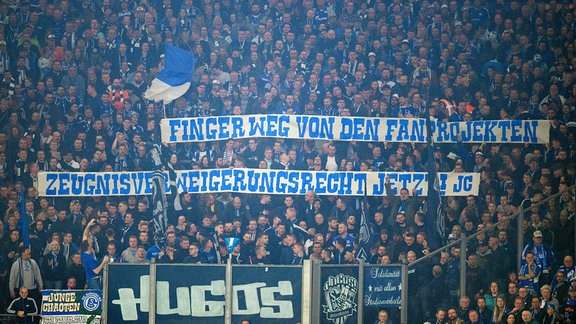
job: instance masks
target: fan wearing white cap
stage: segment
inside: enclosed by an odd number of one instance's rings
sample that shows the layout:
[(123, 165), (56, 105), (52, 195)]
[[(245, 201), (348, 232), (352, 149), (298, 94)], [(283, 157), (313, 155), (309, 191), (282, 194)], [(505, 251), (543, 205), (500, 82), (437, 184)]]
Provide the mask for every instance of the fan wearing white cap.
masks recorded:
[(525, 247), (522, 253), (523, 260), (526, 260), (526, 255), (530, 253), (534, 254), (535, 262), (542, 270), (542, 274), (540, 280), (545, 283), (549, 283), (552, 278), (551, 272), (555, 265), (555, 258), (553, 252), (550, 247), (546, 246), (543, 242), (543, 233), (539, 230), (535, 230), (532, 235), (532, 242), (529, 242)]

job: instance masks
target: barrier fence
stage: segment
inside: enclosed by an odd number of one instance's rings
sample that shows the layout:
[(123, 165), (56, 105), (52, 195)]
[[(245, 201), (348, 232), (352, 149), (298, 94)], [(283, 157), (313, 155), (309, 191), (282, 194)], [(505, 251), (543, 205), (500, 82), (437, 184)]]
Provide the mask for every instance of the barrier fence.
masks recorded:
[[(153, 323), (165, 321), (169, 323), (186, 323), (196, 320), (205, 323), (235, 323), (245, 319), (255, 323), (371, 323), (380, 309), (388, 309), (400, 314), (400, 323), (406, 324), (408, 317), (408, 269), (454, 246), (459, 246), (465, 251), (468, 242), (479, 234), (494, 229), (498, 223), (482, 231), (449, 244), (410, 264), (376, 265), (362, 263), (353, 265), (324, 265), (319, 262), (306, 260), (303, 266), (269, 265), (242, 265), (172, 264), (139, 264), (117, 263), (107, 264), (104, 271), (104, 287), (103, 292), (91, 290), (81, 291), (43, 290), (42, 319), (44, 323), (60, 323), (64, 320), (82, 317), (84, 322), (98, 323), (101, 306), (102, 312), (101, 323)], [(526, 211), (546, 204), (552, 199), (557, 199), (566, 190), (573, 194), (576, 187), (572, 186), (534, 205), (524, 208), (524, 201), (516, 214), (501, 222), (511, 222), (516, 219), (516, 227), (520, 229)], [(462, 252), (459, 295), (466, 295), (465, 257)], [(523, 233), (518, 230), (518, 251), (516, 268), (520, 265)], [(13, 323), (16, 317), (0, 313), (0, 323)]]
[(147, 265), (119, 264), (107, 264), (104, 275), (103, 306), (102, 319), (104, 323), (122, 322), (127, 323), (186, 323), (199, 319), (204, 323), (237, 323), (243, 320), (249, 320), (253, 323), (363, 323), (365, 309), (374, 314), (385, 308), (399, 308), (402, 300), (403, 270), (407, 270), (406, 265), (322, 265), (318, 262), (306, 261), (303, 266), (251, 265), (197, 265), (151, 264)]
[[(538, 209), (543, 206), (547, 206), (551, 200), (559, 199), (564, 192), (570, 192), (573, 198), (576, 193), (576, 186), (573, 185), (539, 202), (532, 203), (532, 199), (524, 199), (515, 213), (484, 229), (468, 236), (461, 232), (461, 238), (424, 256), (409, 264), (409, 267), (413, 267), (420, 263), (436, 256), (443, 251), (449, 251), (452, 246), (459, 246), (461, 251), (466, 251), (469, 243), (479, 235), (489, 233), (497, 229), (499, 225), (507, 223), (516, 230), (516, 242), (515, 269), (518, 273), (522, 264), (522, 252), (526, 243), (524, 239), (525, 230), (523, 228), (523, 223), (525, 219), (525, 214)], [(460, 252), (460, 259), (459, 287), (458, 292), (459, 296), (468, 296), (466, 289), (466, 262), (467, 253)], [(562, 238), (571, 241), (574, 251), (576, 251), (576, 237)], [(576, 233), (576, 222), (572, 222), (573, 227)]]
[[(0, 314), (0, 324), (13, 324), (18, 323), (19, 319), (17, 316), (18, 315), (8, 314)], [(39, 318), (39, 316), (35, 316), (31, 319), (36, 320), (40, 319)]]

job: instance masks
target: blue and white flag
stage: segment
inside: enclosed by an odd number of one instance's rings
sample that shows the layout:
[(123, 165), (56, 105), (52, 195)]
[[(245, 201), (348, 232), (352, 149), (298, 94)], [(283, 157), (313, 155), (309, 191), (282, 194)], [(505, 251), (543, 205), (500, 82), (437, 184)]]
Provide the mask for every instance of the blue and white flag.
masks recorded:
[(232, 253), (235, 246), (239, 244), (240, 244), (240, 239), (235, 237), (228, 237), (224, 239), (225, 244), (227, 245), (227, 249), (229, 253)]
[(191, 84), (192, 78), (194, 71), (194, 58), (192, 53), (174, 46), (166, 45), (164, 63), (164, 68), (156, 77), (144, 95), (145, 99), (156, 101), (164, 101), (165, 105), (185, 94), (188, 90)]

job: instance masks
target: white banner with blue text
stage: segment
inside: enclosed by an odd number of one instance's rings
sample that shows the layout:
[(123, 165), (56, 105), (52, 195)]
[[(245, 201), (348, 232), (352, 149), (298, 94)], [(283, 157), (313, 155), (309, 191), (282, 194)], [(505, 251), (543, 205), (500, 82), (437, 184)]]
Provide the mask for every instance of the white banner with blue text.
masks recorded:
[[(177, 171), (177, 187), (185, 192), (196, 193), (213, 193), (228, 192), (262, 194), (302, 195), (311, 190), (320, 195), (334, 195), (347, 196), (382, 195), (386, 194), (385, 183), (386, 177), (390, 177), (390, 182), (394, 195), (399, 195), (400, 189), (407, 188), (411, 193), (414, 188), (419, 196), (427, 195), (428, 177), (427, 172), (339, 172), (245, 169), (212, 169), (201, 170)], [(88, 173), (50, 172), (39, 172), (38, 177), (38, 187), (40, 196), (111, 196), (134, 195), (149, 195), (153, 193), (152, 178), (153, 172), (145, 171), (141, 172), (92, 172)], [(439, 173), (441, 196), (458, 196), (477, 195), (480, 181), (480, 173)], [(170, 192), (168, 181), (168, 173), (165, 173), (166, 191)]]
[[(240, 115), (230, 116), (166, 119), (160, 120), (162, 142), (171, 143), (192, 142), (265, 137), (270, 138), (312, 139), (324, 140), (386, 142), (409, 142), (426, 143), (426, 119), (411, 118), (406, 119), (390, 118), (315, 116), (301, 115)], [(433, 139), (434, 143), (454, 143), (460, 140), (465, 143), (520, 143), (545, 144), (549, 142), (549, 120), (491, 120), (484, 121), (450, 122), (436, 121), (432, 123)]]

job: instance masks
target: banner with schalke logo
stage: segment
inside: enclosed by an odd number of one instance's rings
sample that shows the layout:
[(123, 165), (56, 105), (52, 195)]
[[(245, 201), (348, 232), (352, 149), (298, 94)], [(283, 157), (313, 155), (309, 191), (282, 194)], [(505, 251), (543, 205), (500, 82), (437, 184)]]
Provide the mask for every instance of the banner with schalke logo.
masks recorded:
[(95, 324), (100, 323), (100, 319), (102, 311), (102, 294), (101, 290), (42, 290), (42, 304), (41, 309), (42, 319), (42, 323), (80, 323)]
[(333, 324), (358, 323), (358, 308), (359, 268), (356, 266), (322, 266), (321, 271), (321, 306), (320, 323)]

